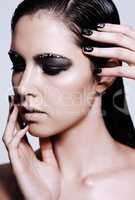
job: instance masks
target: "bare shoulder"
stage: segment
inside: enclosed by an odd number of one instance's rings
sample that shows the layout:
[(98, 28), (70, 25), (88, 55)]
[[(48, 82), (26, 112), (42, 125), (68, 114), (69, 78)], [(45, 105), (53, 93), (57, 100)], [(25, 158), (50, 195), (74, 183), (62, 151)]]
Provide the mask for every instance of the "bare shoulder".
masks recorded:
[(101, 174), (100, 178), (98, 177), (96, 181), (95, 179), (95, 187), (93, 187), (93, 195), (95, 198), (96, 199), (105, 199), (102, 197), (106, 197), (104, 198), (110, 200), (116, 199), (121, 200), (129, 200), (127, 199), (134, 200), (135, 198), (135, 188), (134, 190), (135, 182), (135, 149), (132, 148), (124, 145), (122, 145), (120, 146), (121, 150), (123, 159), (122, 166), (119, 168), (117, 168)]
[(11, 167), (10, 163), (5, 163), (7, 164), (1, 164), (0, 167), (0, 199), (5, 200), (14, 200), (12, 199), (24, 200), (23, 196), (19, 188), (15, 177), (12, 171), (12, 167)]
[(128, 171), (122, 171), (111, 176), (103, 178), (103, 179), (94, 183), (93, 182), (92, 191), (91, 195), (97, 200), (101, 199), (114, 200), (129, 200), (127, 199), (134, 200), (135, 198), (135, 191), (134, 187), (135, 183), (135, 172), (128, 170), (130, 171), (126, 170)]

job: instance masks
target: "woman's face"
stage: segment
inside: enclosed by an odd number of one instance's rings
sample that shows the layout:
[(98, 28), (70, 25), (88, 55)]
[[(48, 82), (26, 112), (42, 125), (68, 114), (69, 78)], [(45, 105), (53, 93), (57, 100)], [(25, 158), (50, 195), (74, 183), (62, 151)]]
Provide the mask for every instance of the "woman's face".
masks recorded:
[[(38, 13), (32, 16), (25, 16), (21, 18), (17, 24), (12, 40), (10, 56), (13, 63), (13, 67), (14, 69), (12, 77), (12, 82), (15, 93), (20, 96), (21, 101), (20, 106), (29, 110), (37, 109), (43, 112), (41, 113), (24, 113), (20, 111), (23, 119), (25, 119), (29, 125), (29, 132), (33, 135), (39, 137), (45, 137), (60, 133), (74, 125), (86, 116), (90, 110), (91, 105), (94, 97), (96, 84), (91, 71), (90, 63), (87, 57), (82, 53), (82, 49), (75, 44), (73, 33), (61, 21), (46, 14)], [(54, 55), (52, 57), (49, 53)]]

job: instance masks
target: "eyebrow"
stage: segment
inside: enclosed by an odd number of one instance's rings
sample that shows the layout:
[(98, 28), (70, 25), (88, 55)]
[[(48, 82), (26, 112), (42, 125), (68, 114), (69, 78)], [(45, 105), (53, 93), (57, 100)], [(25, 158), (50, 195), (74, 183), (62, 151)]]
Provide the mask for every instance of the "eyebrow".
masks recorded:
[(8, 54), (15, 54), (13, 55), (18, 56), (22, 57), (20, 54), (15, 51), (11, 49), (8, 51)]
[(20, 55), (20, 54), (13, 50), (9, 50), (8, 53), (9, 56), (12, 62), (12, 55), (14, 59), (14, 57), (17, 58), (22, 59), (24, 61), (26, 60), (23, 58), (24, 57)]
[[(39, 59), (42, 59), (46, 57), (47, 58), (60, 58), (68, 60), (72, 65), (72, 60), (69, 58), (59, 54), (53, 53), (41, 53), (43, 54), (38, 54), (34, 56), (33, 57), (33, 58), (35, 61)], [(24, 60), (23, 56), (22, 56), (17, 52), (14, 50), (10, 49), (8, 52), (8, 54), (14, 54), (16, 56), (22, 57)]]

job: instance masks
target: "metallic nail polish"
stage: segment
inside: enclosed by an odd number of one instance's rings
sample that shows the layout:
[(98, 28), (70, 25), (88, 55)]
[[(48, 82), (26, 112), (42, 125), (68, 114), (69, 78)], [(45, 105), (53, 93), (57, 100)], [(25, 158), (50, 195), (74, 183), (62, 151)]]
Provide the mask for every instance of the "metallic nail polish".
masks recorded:
[(102, 72), (102, 69), (100, 68), (95, 68), (94, 71), (95, 74), (98, 74)]
[(9, 113), (10, 111), (10, 114), (13, 112), (14, 106), (15, 105), (11, 106)]
[(95, 26), (98, 28), (104, 28), (105, 27), (105, 23), (99, 23)]
[(86, 35), (89, 36), (93, 34), (93, 31), (89, 29), (83, 29), (82, 31), (82, 35)]
[(8, 98), (9, 103), (13, 102), (12, 101), (11, 95), (9, 95)]
[(85, 47), (83, 48), (85, 52), (91, 52), (95, 49), (92, 47)]

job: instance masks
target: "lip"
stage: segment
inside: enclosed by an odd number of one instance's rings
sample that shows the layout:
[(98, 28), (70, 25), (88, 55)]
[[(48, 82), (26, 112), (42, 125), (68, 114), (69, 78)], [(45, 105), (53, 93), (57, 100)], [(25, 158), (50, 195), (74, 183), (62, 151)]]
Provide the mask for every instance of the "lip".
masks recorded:
[(47, 113), (42, 113), (44, 112), (40, 113), (42, 112), (28, 112), (24, 114), (24, 118), (28, 121), (36, 121), (40, 120), (40, 118), (44, 115), (48, 116), (47, 115)]

